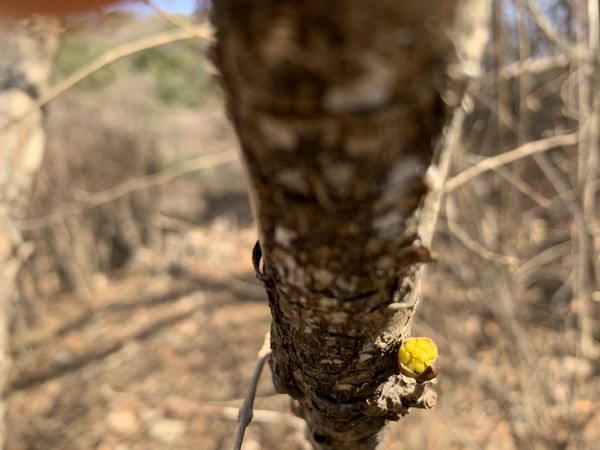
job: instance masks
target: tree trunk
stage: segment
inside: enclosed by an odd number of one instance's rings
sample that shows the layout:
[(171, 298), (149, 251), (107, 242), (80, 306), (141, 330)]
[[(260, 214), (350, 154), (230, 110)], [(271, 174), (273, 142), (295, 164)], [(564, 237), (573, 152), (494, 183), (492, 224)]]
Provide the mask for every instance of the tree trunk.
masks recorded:
[[(35, 108), (35, 102), (47, 86), (54, 55), (58, 47), (59, 24), (57, 20), (39, 16), (12, 22), (0, 22), (0, 288), (0, 392), (6, 393), (6, 384), (11, 360), (9, 336), (11, 304), (17, 297), (16, 277), (23, 262), (32, 249), (25, 243), (15, 222), (24, 218), (34, 180), (43, 158), (45, 147), (45, 135), (42, 111)], [(5, 397), (0, 400), (0, 448), (4, 448), (5, 434), (4, 416), (5, 410)]]
[(396, 355), (401, 340), (408, 335), (417, 302), (420, 264), (432, 260), (429, 248), (435, 205), (441, 185), (437, 166), (444, 155), (433, 145), (461, 99), (467, 79), (478, 72), (479, 60), (486, 36), (487, 1), (481, 0), (362, 1), (284, 0), (214, 0), (214, 19), (218, 39), (214, 55), (221, 74), (229, 113), (237, 130), (247, 168), (264, 264), (261, 276), (267, 289), (272, 316), (270, 365), (277, 390), (292, 395), (295, 412), (307, 420), (311, 442), (316, 449), (372, 449), (378, 444), (385, 421), (396, 420), (411, 407), (431, 408), (436, 398), (428, 385), (400, 375)]

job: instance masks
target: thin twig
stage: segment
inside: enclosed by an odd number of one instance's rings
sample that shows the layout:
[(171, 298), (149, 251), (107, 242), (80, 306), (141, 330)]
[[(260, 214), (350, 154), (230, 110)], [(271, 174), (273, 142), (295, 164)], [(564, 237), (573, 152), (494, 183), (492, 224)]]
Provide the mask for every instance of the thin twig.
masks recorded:
[(555, 260), (569, 255), (572, 250), (572, 242), (567, 241), (555, 245), (544, 250), (538, 253), (515, 270), (514, 275), (515, 279), (519, 280), (520, 283), (524, 284), (528, 275), (538, 272), (543, 267), (548, 265)]
[(451, 196), (447, 196), (446, 201), (447, 223), (449, 231), (466, 247), (484, 259), (493, 262), (514, 267), (518, 264), (518, 260), (516, 257), (503, 255), (489, 249), (470, 236), (458, 223), (456, 219), (456, 206)]
[(470, 92), (474, 99), (479, 101), (492, 112), (497, 115), (497, 120), (501, 122), (501, 124), (509, 129), (513, 129), (515, 127), (516, 119), (513, 113), (508, 106), (503, 103), (498, 101), (498, 96), (501, 94), (493, 95), (489, 94), (486, 89), (472, 89)]
[(245, 432), (253, 417), (253, 406), (257, 387), (260, 376), (265, 363), (270, 353), (270, 333), (268, 332), (265, 336), (262, 347), (258, 353), (258, 359), (250, 383), (246, 397), (242, 406), (239, 411), (239, 417), (238, 426), (236, 430), (234, 445), (232, 450), (240, 450)]
[(443, 151), (440, 151), (441, 156), (436, 174), (430, 173), (429, 183), (433, 184), (429, 202), (430, 208), (430, 215), (427, 220), (424, 220), (425, 226), (420, 229), (420, 234), (424, 244), (429, 245), (431, 244), (440, 213), (442, 198), (445, 192), (444, 187), (449, 175), (452, 158), (461, 141), (464, 122), (470, 111), (470, 105), (472, 105), (473, 99), (471, 92), (474, 82), (469, 82), (464, 92), (459, 106), (455, 109), (452, 119), (439, 144)]
[[(163, 9), (154, 2), (149, 0), (142, 0), (142, 2), (152, 9), (156, 14), (164, 19), (168, 22), (176, 27), (194, 34), (202, 39), (206, 38), (205, 30), (197, 25), (187, 20), (182, 17), (168, 12)], [(206, 26), (205, 24), (202, 26)]]
[(106, 190), (90, 194), (79, 200), (79, 204), (66, 210), (60, 210), (51, 214), (18, 222), (19, 227), (21, 231), (29, 231), (55, 225), (62, 222), (67, 215), (74, 215), (120, 198), (132, 192), (154, 187), (193, 172), (235, 162), (238, 158), (237, 150), (233, 148), (225, 151), (213, 153), (190, 159), (167, 168), (159, 172), (141, 177), (127, 180)]
[(448, 193), (460, 186), (468, 182), (473, 178), (480, 175), (485, 172), (535, 154), (559, 147), (573, 145), (578, 142), (578, 133), (569, 133), (571, 134), (559, 135), (530, 142), (516, 148), (516, 149), (488, 158), (456, 175), (447, 182), (445, 188), (445, 192)]
[(522, 1), (536, 24), (548, 40), (556, 44), (570, 56), (574, 58), (577, 57), (577, 48), (554, 29), (550, 23), (546, 19), (539, 10), (536, 3), (532, 0), (522, 0)]
[[(239, 408), (226, 405), (230, 403), (238, 402), (244, 399), (211, 400), (210, 402), (197, 401), (192, 399), (175, 395), (170, 395), (166, 397), (156, 395), (144, 394), (121, 390), (117, 390), (107, 387), (106, 392), (113, 396), (119, 396), (123, 398), (132, 398), (141, 399), (150, 404), (166, 411), (171, 415), (175, 417), (185, 419), (188, 413), (222, 418), (228, 420), (239, 420)], [(289, 413), (270, 410), (259, 410), (253, 409), (253, 420), (257, 422), (275, 424), (284, 424), (299, 431), (304, 431), (306, 427), (306, 422), (302, 419)], [(278, 396), (282, 396), (284, 394), (275, 394), (256, 398), (262, 398)]]
[(552, 70), (560, 68), (566, 69), (574, 60), (567, 55), (561, 54), (541, 57), (532, 57), (522, 61), (518, 61), (501, 68), (497, 73), (492, 72), (485, 75), (484, 80), (487, 84), (495, 83), (499, 80), (506, 80), (518, 77), (525, 73), (534, 75), (543, 73)]
[(497, 167), (492, 170), (498, 175), (517, 189), (524, 195), (543, 208), (548, 209), (554, 208), (555, 204), (552, 200), (547, 198), (538, 192), (530, 185), (520, 177), (504, 167)]
[(598, 64), (598, 53), (600, 49), (600, 31), (598, 23), (600, 16), (598, 0), (587, 0), (588, 33), (578, 33), (578, 41), (587, 44), (586, 52), (579, 62), (578, 80), (579, 108), (579, 132), (580, 136), (577, 175), (577, 191), (581, 208), (581, 222), (577, 230), (576, 277), (575, 295), (578, 301), (579, 349), (583, 356), (590, 357), (594, 354), (594, 325), (591, 298), (595, 283), (593, 239), (588, 226), (594, 219), (596, 198), (593, 185), (597, 175), (598, 159), (598, 143), (600, 139), (600, 97), (597, 90)]
[(207, 25), (202, 27), (198, 27), (194, 32), (188, 30), (178, 29), (169, 30), (140, 38), (136, 40), (123, 44), (106, 52), (86, 65), (60, 81), (40, 96), (40, 98), (23, 114), (10, 120), (0, 131), (1, 131), (19, 122), (32, 113), (37, 110), (101, 68), (126, 56), (154, 47), (181, 40), (196, 38), (201, 36), (208, 41), (213, 41), (213, 33), (212, 28)]
[(568, 176), (555, 166), (547, 155), (543, 154), (533, 155), (533, 160), (543, 173), (546, 178), (550, 183), (558, 195), (558, 197), (567, 208), (573, 217), (577, 222), (579, 226), (583, 226), (582, 210), (578, 200), (578, 197), (569, 180)]
[(564, 84), (569, 77), (570, 73), (565, 70), (541, 86), (530, 92), (524, 100), (529, 110), (537, 112), (541, 110), (543, 101), (554, 95), (561, 90)]

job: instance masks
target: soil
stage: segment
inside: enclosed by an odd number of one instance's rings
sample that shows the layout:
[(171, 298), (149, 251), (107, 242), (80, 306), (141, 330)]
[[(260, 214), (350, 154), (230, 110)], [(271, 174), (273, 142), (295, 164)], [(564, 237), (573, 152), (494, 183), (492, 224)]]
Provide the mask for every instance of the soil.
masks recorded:
[[(125, 269), (98, 283), (98, 287), (86, 305), (66, 294), (50, 304), (44, 320), (19, 337), (11, 378), (12, 392), (10, 396), (8, 449), (223, 449), (231, 447), (237, 419), (237, 410), (245, 393), (263, 337), (269, 326), (269, 311), (248, 256), (256, 235), (254, 229), (233, 230), (222, 220), (205, 229), (196, 229), (171, 248), (176, 260), (161, 260), (153, 255), (141, 255)], [(300, 432), (288, 426), (287, 398), (275, 394), (267, 373), (263, 375), (255, 408), (281, 412), (262, 420), (277, 421), (269, 426), (259, 418), (247, 433), (245, 449), (260, 441), (260, 448), (300, 448), (302, 441)]]
[[(169, 251), (139, 253), (126, 267), (106, 278), (98, 278), (96, 290), (86, 304), (67, 294), (50, 303), (44, 320), (14, 340), (14, 361), (8, 417), (8, 450), (51, 450), (60, 449), (131, 450), (173, 449), (216, 450), (232, 448), (238, 408), (242, 403), (270, 318), (265, 296), (254, 275), (249, 255), (257, 234), (253, 227), (239, 228), (225, 218), (166, 237), (165, 246)], [(434, 336), (443, 352), (445, 367), (438, 386), (439, 400), (433, 411), (416, 411), (389, 427), (385, 449), (452, 449), (477, 448), (509, 450), (523, 448), (516, 438), (515, 424), (522, 423), (527, 437), (529, 422), (510, 420), (520, 396), (534, 398), (520, 391), (519, 379), (509, 374), (510, 365), (497, 349), (503, 341), (502, 328), (492, 318), (479, 314), (464, 317), (463, 332), (470, 342), (446, 343), (443, 321), (438, 321), (440, 292), (427, 283), (423, 287), (424, 302), (415, 331)], [(255, 418), (246, 433), (243, 449), (306, 449), (302, 422), (290, 415), (288, 398), (274, 392), (267, 366), (258, 387)], [(598, 386), (590, 366), (577, 367), (577, 360), (542, 357), (577, 371), (590, 396), (568, 402), (569, 421), (561, 431), (566, 447), (534, 445), (527, 448), (590, 448), (600, 437)], [(446, 284), (443, 311), (454, 314), (469, 301), (464, 293)], [(535, 339), (548, 340), (551, 334), (541, 329)], [(464, 355), (471, 346), (478, 349), (471, 357)], [(553, 414), (561, 415), (559, 401)], [(442, 327), (432, 331), (433, 323)]]

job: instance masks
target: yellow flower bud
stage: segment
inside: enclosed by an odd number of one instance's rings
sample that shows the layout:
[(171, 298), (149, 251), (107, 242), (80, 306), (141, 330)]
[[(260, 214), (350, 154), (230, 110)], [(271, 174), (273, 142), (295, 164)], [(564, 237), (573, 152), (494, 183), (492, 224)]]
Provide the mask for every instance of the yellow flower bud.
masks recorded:
[(437, 376), (441, 367), (437, 346), (432, 339), (425, 337), (417, 337), (415, 338), (408, 338), (403, 341), (398, 352), (398, 359), (401, 373), (406, 376), (414, 378), (419, 382), (430, 380)]

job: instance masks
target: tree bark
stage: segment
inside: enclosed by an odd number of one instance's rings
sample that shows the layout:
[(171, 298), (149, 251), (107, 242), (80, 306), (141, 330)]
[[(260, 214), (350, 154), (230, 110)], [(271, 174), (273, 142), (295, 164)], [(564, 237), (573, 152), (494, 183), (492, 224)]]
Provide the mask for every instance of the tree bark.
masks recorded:
[(397, 419), (412, 407), (430, 408), (436, 400), (428, 382), (421, 384), (399, 374), (396, 354), (402, 338), (408, 336), (418, 300), (419, 264), (432, 260), (429, 244), (441, 184), (437, 166), (445, 156), (434, 145), (461, 99), (467, 80), (479, 71), (479, 59), (486, 39), (487, 0), (374, 1), (272, 0), (214, 0), (214, 21), (218, 34), (213, 58), (220, 69), (229, 113), (237, 131), (246, 165), (264, 265), (260, 275), (266, 286), (272, 315), (270, 364), (276, 389), (292, 396), (294, 410), (308, 422), (309, 438), (316, 449), (372, 449), (378, 444), (385, 421)]
[(0, 448), (4, 448), (5, 434), (4, 418), (6, 407), (4, 398), (11, 361), (9, 337), (11, 305), (17, 298), (16, 278), (23, 262), (33, 249), (24, 241), (15, 222), (24, 218), (34, 180), (43, 158), (45, 147), (45, 134), (42, 110), (31, 111), (37, 99), (47, 86), (55, 52), (58, 48), (59, 24), (55, 19), (38, 16), (11, 22), (0, 22), (0, 285), (1, 289), (0, 296), (0, 392), (4, 393), (0, 401)]

